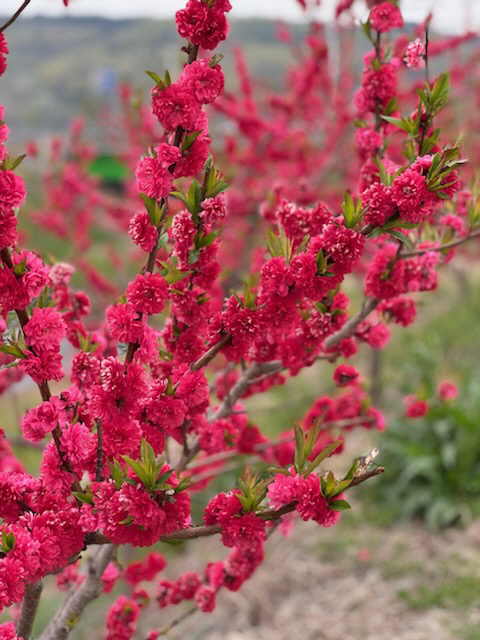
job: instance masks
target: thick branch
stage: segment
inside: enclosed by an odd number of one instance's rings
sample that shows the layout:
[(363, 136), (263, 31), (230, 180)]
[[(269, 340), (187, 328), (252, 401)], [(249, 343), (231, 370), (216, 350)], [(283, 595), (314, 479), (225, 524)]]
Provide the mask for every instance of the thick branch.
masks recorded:
[(24, 1), (17, 11), (16, 11), (8, 21), (0, 27), (0, 33), (4, 32), (21, 14), (24, 10), (29, 4), (31, 0), (24, 0)]
[(82, 613), (89, 603), (98, 597), (102, 592), (102, 576), (113, 555), (115, 546), (111, 544), (107, 544), (98, 550), (93, 558), (89, 558), (88, 573), (85, 579), (69, 597), (39, 638), (39, 640), (65, 640), (73, 629)]
[(16, 632), (18, 636), (27, 640), (31, 633), (39, 602), (43, 587), (41, 582), (36, 582), (26, 586), (25, 594), (22, 603), (21, 613), (16, 625)]
[[(220, 533), (223, 527), (219, 524), (213, 525), (200, 525), (178, 530), (160, 537), (158, 541), (185, 540), (206, 537)], [(371, 478), (384, 472), (384, 467), (372, 467), (366, 464), (362, 464), (357, 470), (351, 483), (350, 487), (356, 486)], [(296, 503), (292, 502), (278, 509), (267, 509), (256, 514), (266, 521), (279, 519), (284, 515), (295, 510)], [(86, 537), (86, 544), (108, 544), (108, 539), (102, 534), (96, 533)], [(54, 640), (53, 636), (45, 637), (41, 636), (40, 640)]]

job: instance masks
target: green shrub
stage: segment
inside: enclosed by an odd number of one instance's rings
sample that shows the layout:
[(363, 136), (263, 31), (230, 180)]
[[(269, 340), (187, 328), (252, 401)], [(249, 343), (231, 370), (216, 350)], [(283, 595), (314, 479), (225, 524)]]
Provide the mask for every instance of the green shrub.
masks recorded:
[(405, 417), (391, 422), (383, 438), (378, 463), (384, 466), (386, 471), (364, 494), (369, 502), (392, 517), (408, 518), (421, 517), (431, 529), (437, 529), (454, 524), (465, 524), (480, 512), (480, 381), (472, 380), (462, 388), (460, 397), (453, 401), (446, 402), (436, 399), (429, 402), (429, 410), (423, 418), (410, 419)]

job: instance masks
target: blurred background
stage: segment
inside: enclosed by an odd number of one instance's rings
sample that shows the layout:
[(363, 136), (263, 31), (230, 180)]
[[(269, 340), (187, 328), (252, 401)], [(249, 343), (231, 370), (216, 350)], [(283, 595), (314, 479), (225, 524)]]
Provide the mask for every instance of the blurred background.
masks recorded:
[[(354, 455), (366, 454), (374, 445), (380, 449), (379, 463), (386, 467), (385, 475), (355, 491), (352, 512), (345, 513), (334, 531), (299, 526), (291, 539), (271, 538), (267, 560), (239, 594), (222, 593), (215, 614), (198, 614), (170, 633), (170, 637), (242, 640), (298, 637), (331, 640), (477, 640), (480, 636), (480, 469), (480, 342), (477, 329), (480, 316), (480, 248), (478, 244), (442, 270), (439, 290), (419, 300), (417, 321), (406, 330), (394, 327), (390, 344), (384, 352), (363, 351), (358, 362), (377, 406), (387, 415), (386, 433), (351, 433), (344, 456), (334, 463), (343, 470)], [(24, 168), (32, 210), (43, 203), (42, 177), (52, 138), (69, 137), (72, 119), (83, 117), (86, 139), (95, 141), (96, 159), (111, 158), (120, 144), (110, 129), (123, 110), (118, 95), (122, 85), (131, 84), (139, 96), (147, 97), (151, 82), (142, 70), (180, 69), (181, 56), (172, 17), (182, 0), (128, 0), (99, 3), (92, 0), (73, 0), (67, 10), (59, 0), (35, 0), (7, 33), (10, 51), (8, 71), (0, 82), (0, 103), (5, 106), (12, 156), (35, 144), (36, 150)], [(252, 78), (266, 91), (280, 91), (296, 50), (278, 39), (279, 29), (287, 27), (294, 45), (302, 41), (312, 19), (325, 22), (323, 36), (330, 51), (327, 64), (332, 78), (341, 66), (341, 49), (346, 37), (351, 45), (351, 72), (359, 78), (366, 41), (350, 22), (335, 24), (332, 19), (336, 2), (323, 0), (320, 7), (305, 14), (293, 0), (233, 0), (229, 40), (220, 47), (229, 92), (238, 86), (233, 50), (241, 46)], [(458, 66), (461, 61), (474, 61), (479, 42), (480, 2), (465, 0), (402, 0), (401, 5), (409, 32), (433, 10), (432, 40), (473, 32), (470, 38), (431, 62), (433, 72)], [(331, 367), (322, 364), (289, 381), (288, 385), (246, 402), (255, 422), (270, 435), (278, 434), (304, 415), (319, 396), (332, 390)], [(475, 115), (480, 97), (477, 65), (454, 93), (449, 127), (454, 131), (464, 128), (465, 146), (474, 154), (479, 147), (479, 129), (471, 123), (465, 127), (466, 114)], [(21, 383), (0, 396), (1, 426), (14, 437), (23, 411), (37, 403), (35, 390)], [(22, 211), (24, 235), (35, 234), (35, 247), (68, 260), (68, 242), (31, 220), (26, 209)], [(96, 229), (87, 256), (109, 278), (116, 269), (102, 254), (111, 232)], [(196, 548), (170, 549), (172, 576), (194, 567)], [(405, 418), (403, 398), (410, 394), (428, 403), (428, 414), (415, 420)], [(75, 632), (76, 638), (98, 638), (99, 614), (94, 608), (86, 627)], [(17, 451), (31, 472), (38, 470), (39, 452), (18, 446)], [(445, 403), (438, 395), (438, 385), (445, 379), (456, 384), (459, 395)], [(0, 12), (6, 19), (18, 8), (19, 0), (0, 0)], [(202, 549), (203, 560), (218, 557), (219, 547), (207, 541)], [(43, 602), (38, 625), (48, 619), (55, 603)], [(368, 14), (364, 2), (354, 4), (354, 16), (360, 20)], [(79, 275), (79, 284), (89, 289), (92, 280)], [(220, 118), (220, 132), (229, 134), (229, 124)], [(105, 169), (96, 167), (97, 176), (113, 170), (111, 164)], [(158, 627), (164, 623), (158, 611)], [(114, 298), (114, 290), (103, 294)]]

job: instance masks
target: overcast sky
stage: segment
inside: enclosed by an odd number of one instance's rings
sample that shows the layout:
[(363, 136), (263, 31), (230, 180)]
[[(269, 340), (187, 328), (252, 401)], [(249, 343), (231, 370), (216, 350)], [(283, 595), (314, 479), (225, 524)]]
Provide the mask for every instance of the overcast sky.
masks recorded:
[[(173, 15), (176, 10), (185, 6), (186, 0), (72, 0), (70, 5), (66, 10), (61, 0), (31, 0), (29, 7), (25, 10), (24, 15), (100, 15), (114, 18), (151, 16), (158, 17), (168, 17)], [(467, 24), (470, 29), (480, 29), (480, 0), (402, 0), (401, 4), (405, 19), (419, 21), (423, 19), (433, 7), (436, 18), (434, 26), (444, 31), (462, 32)], [(295, 0), (231, 0), (233, 9), (230, 15), (237, 17), (259, 16), (295, 20), (302, 20), (302, 13)], [(326, 19), (331, 17), (337, 0), (322, 0), (321, 8), (316, 11), (319, 18)], [(4, 15), (12, 14), (21, 4), (21, 0), (0, 0), (0, 13)], [(362, 0), (357, 0), (357, 13), (359, 17), (365, 16), (365, 6)]]

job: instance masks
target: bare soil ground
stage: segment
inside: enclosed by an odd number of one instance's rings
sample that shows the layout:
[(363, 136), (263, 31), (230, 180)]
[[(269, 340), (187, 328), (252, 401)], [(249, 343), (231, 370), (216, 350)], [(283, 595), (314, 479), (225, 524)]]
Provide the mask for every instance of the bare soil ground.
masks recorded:
[(467, 530), (450, 530), (440, 534), (432, 534), (421, 526), (407, 525), (384, 529), (368, 523), (360, 515), (348, 514), (337, 527), (327, 530), (299, 523), (292, 537), (286, 539), (277, 534), (269, 540), (266, 561), (237, 594), (223, 591), (219, 594), (216, 611), (210, 615), (197, 613), (172, 629), (168, 635), (171, 639), (246, 640), (289, 640), (299, 638), (305, 640), (480, 640), (480, 522), (472, 524)]

